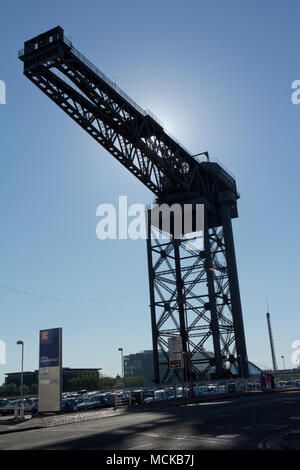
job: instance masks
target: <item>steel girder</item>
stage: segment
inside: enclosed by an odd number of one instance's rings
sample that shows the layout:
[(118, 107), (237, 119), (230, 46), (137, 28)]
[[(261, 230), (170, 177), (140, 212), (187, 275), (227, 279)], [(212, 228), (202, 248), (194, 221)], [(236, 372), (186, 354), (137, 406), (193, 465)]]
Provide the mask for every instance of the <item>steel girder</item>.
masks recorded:
[[(206, 224), (203, 238), (203, 233), (194, 234), (195, 238), (191, 240), (184, 237), (180, 240), (171, 238), (162, 240), (162, 233), (153, 228), (149, 229), (149, 234), (147, 242), (149, 275), (150, 303), (152, 325), (154, 360), (154, 376), (157, 383), (171, 381), (174, 372), (168, 368), (162, 377), (160, 371), (160, 366), (168, 366), (168, 338), (174, 336), (181, 336), (184, 353), (190, 352), (193, 376), (199, 379), (206, 377), (211, 373), (218, 377), (224, 377), (229, 366), (236, 354), (237, 333), (231, 298), (229, 277), (223, 227), (208, 228)], [(247, 376), (248, 372), (245, 365), (241, 375)], [(178, 378), (180, 371), (176, 371)], [(184, 367), (188, 368), (187, 361)], [(165, 360), (158, 358), (164, 356)], [(160, 350), (163, 354), (158, 354)]]
[(180, 193), (193, 192), (197, 195), (216, 201), (219, 192), (230, 189), (238, 196), (234, 179), (219, 167), (218, 172), (224, 176), (221, 178), (196, 161), (191, 155), (175, 138), (165, 131), (160, 122), (153, 115), (146, 112), (130, 98), (78, 51), (65, 36), (62, 28), (57, 27), (26, 42), (23, 50), (19, 52), (19, 57), (24, 63), (24, 74), (31, 81), (63, 110), (157, 196), (162, 197)]

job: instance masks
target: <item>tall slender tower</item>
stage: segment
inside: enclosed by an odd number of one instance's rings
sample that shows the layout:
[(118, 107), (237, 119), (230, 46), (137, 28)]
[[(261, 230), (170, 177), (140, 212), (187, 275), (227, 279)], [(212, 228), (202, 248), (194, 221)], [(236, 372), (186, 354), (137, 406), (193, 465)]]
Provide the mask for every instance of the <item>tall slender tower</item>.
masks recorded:
[(276, 371), (278, 370), (277, 364), (275, 352), (273, 336), (271, 327), (270, 312), (266, 313), (268, 328), (269, 337), (270, 343), (271, 352), (273, 365), (273, 370)]

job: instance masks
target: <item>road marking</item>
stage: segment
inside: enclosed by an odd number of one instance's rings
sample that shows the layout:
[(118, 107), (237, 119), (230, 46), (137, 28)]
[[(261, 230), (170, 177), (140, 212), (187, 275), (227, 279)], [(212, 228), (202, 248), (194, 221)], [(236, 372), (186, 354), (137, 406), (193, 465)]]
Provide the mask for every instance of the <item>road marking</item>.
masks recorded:
[(289, 419), (296, 420), (300, 420), (300, 416), (296, 417), (289, 417)]
[(223, 434), (216, 436), (216, 438), (229, 439), (233, 439), (238, 437), (242, 435), (240, 434)]
[(276, 430), (284, 428), (288, 426), (289, 425), (284, 425), (268, 424), (263, 425), (265, 424), (261, 425), (261, 428), (264, 430)]
[[(219, 449), (220, 445), (225, 446), (229, 446), (231, 442), (224, 440), (221, 445), (220, 440), (215, 439), (217, 438), (216, 437), (209, 435), (204, 435), (192, 437), (190, 435), (189, 437), (185, 436), (181, 437), (182, 438), (177, 437), (162, 435), (150, 435), (152, 436), (147, 435), (150, 437), (157, 437), (161, 439), (168, 438), (166, 439), (171, 439), (187, 441), (197, 441), (197, 445), (202, 446), (206, 445), (205, 446)], [(137, 450), (141, 449), (145, 450), (145, 443), (133, 447), (129, 447), (128, 450)], [(157, 443), (153, 444), (153, 445), (157, 446)], [(156, 451), (157, 447), (153, 447)], [(144, 435), (146, 434), (144, 433), (139, 433)], [(150, 450), (152, 447), (149, 447)]]
[(226, 400), (227, 401), (221, 401), (215, 402), (217, 401), (211, 402), (197, 403), (193, 403), (185, 405), (186, 406), (188, 407), (193, 406), (200, 406), (215, 405), (226, 404), (230, 404), (234, 403), (234, 401), (230, 401)]
[(251, 425), (243, 426), (242, 429), (248, 430), (252, 429), (253, 430), (275, 430), (284, 428), (288, 426), (289, 425), (281, 424), (283, 425), (277, 424), (253, 424)]
[(200, 436), (188, 436), (184, 435), (180, 436), (176, 436), (168, 434), (160, 434), (144, 432), (140, 432), (137, 434), (155, 438), (163, 439), (186, 440), (193, 440), (206, 439), (210, 439), (208, 440), (214, 439), (214, 436), (210, 435), (206, 435), (204, 434)]

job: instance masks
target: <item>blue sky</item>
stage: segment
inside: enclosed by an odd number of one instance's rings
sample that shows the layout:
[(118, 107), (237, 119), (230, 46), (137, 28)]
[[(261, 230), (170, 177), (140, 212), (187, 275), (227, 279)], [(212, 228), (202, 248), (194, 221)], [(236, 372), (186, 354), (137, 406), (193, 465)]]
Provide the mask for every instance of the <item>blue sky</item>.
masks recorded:
[(2, 221), (0, 235), (0, 285), (57, 298), (100, 301), (96, 302), (61, 302), (22, 295), (0, 287), (1, 328), (0, 337), (7, 345), (7, 365), (0, 365), (0, 383), (6, 372), (19, 370), (21, 349), (15, 344), (19, 338), (25, 341), (25, 370), (38, 368), (38, 330), (60, 326), (63, 330), (64, 367), (102, 367), (106, 374), (120, 373), (120, 346), (127, 354), (151, 348), (151, 334), (145, 240), (100, 241), (96, 237), (96, 207), (102, 202), (117, 203), (118, 195), (127, 195), (129, 202), (152, 203), (152, 194), (22, 75), (22, 64), (16, 57), (25, 40), (60, 24), (79, 50), (144, 108), (150, 108), (165, 124), (166, 128), (194, 153), (206, 150), (234, 173), (240, 193), (239, 218), (233, 222), (249, 359), (263, 366), (271, 366), (271, 360), (266, 325), (266, 298), (269, 302), (278, 363), (282, 365), (280, 356), (284, 354), (287, 367), (291, 365), (292, 341), (300, 338), (298, 307), (299, 273), (299, 149), (300, 107), (291, 103), (291, 83), (300, 77), (299, 40), (299, 2), (259, 1), (140, 1), (53, 1), (49, 4), (31, 0), (2, 2), (0, 24), (0, 77), (7, 85), (7, 105), (0, 105), (0, 204)]

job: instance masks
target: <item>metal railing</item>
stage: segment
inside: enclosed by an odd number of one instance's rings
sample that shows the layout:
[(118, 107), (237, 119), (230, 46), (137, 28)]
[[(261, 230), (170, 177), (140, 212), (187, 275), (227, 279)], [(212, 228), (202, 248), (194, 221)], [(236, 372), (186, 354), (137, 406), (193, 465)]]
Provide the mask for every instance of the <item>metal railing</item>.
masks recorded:
[(120, 88), (110, 79), (102, 72), (91, 62), (81, 53), (74, 47), (71, 40), (64, 35), (64, 43), (69, 46), (72, 53), (88, 67), (106, 83), (111, 87), (119, 94), (140, 113), (145, 116), (148, 113), (142, 108), (131, 98)]

